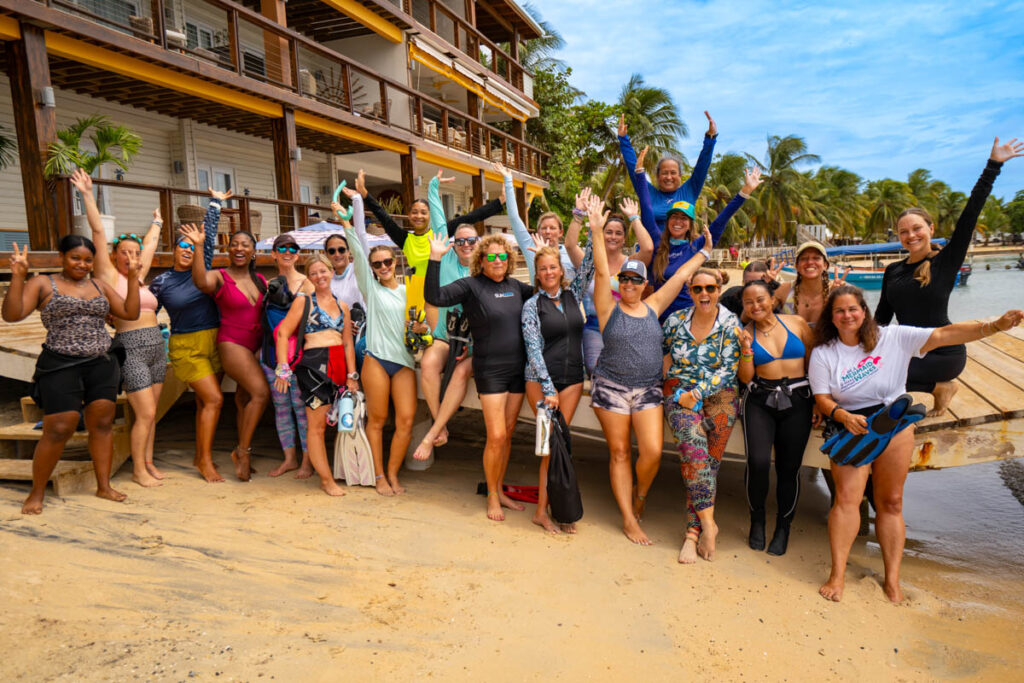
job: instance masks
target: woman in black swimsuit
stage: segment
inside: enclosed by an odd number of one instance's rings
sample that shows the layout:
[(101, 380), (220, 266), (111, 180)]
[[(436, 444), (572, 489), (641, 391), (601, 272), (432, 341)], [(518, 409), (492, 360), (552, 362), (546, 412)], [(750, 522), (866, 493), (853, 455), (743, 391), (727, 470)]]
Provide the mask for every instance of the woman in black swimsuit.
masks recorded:
[(33, 396), (44, 412), (42, 435), (34, 452), (32, 489), (22, 508), (22, 514), (41, 514), (47, 484), (68, 440), (76, 430), (82, 406), (97, 483), (97, 497), (122, 502), (127, 496), (111, 488), (109, 480), (113, 453), (112, 425), (120, 375), (119, 363), (109, 351), (112, 339), (104, 327), (108, 313), (124, 320), (136, 320), (140, 312), (138, 272), (140, 263), (133, 255), (128, 261), (126, 298), (122, 299), (108, 283), (90, 277), (96, 250), (91, 240), (78, 235), (66, 235), (59, 245), (63, 271), (55, 277), (39, 274), (26, 282), (28, 270), (28, 250), (19, 251), (16, 243), (10, 262), (12, 278), (8, 293), (2, 304), (2, 319), (8, 322), (19, 322), (38, 309), (47, 335), (36, 365)]

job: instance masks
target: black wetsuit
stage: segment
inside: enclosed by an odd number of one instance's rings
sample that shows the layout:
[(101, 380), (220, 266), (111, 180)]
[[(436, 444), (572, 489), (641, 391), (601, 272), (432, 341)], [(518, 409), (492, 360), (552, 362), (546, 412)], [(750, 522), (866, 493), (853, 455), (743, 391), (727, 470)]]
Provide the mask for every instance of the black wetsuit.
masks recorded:
[(584, 366), (582, 348), (582, 337), (585, 319), (583, 312), (572, 291), (566, 286), (561, 293), (561, 308), (548, 296), (541, 294), (537, 299), (537, 312), (540, 323), (540, 330), (544, 340), (544, 348), (543, 353), (545, 365), (552, 382), (559, 391), (574, 384), (582, 383), (584, 379)]
[(424, 294), (426, 302), (435, 306), (451, 306), (460, 303), (468, 317), (473, 341), (473, 368), (478, 394), (497, 393), (524, 393), (526, 355), (522, 331), (521, 316), (524, 302), (532, 296), (534, 288), (509, 276), (499, 283), (482, 274), (457, 280), (443, 287), (440, 286), (440, 262), (430, 259), (425, 279)]
[[(398, 247), (402, 248), (409, 232), (399, 226), (390, 215), (371, 195), (367, 194), (364, 201), (366, 206), (382, 226), (388, 236)], [(466, 214), (455, 217), (447, 221), (447, 229), (449, 237), (453, 237), (458, 226), (465, 224), (471, 225), (504, 212), (504, 208), (500, 199), (495, 199)]]
[[(879, 303), (875, 312), (875, 320), (882, 325), (892, 322), (894, 314), (899, 324), (923, 327), (939, 327), (950, 324), (948, 313), (948, 301), (969, 247), (978, 218), (1002, 166), (1001, 162), (989, 160), (974, 188), (958, 220), (954, 231), (948, 243), (930, 259), (931, 282), (923, 287), (914, 278), (914, 272), (921, 262), (909, 264), (905, 259), (889, 265), (885, 270)], [(962, 345), (938, 347), (922, 358), (913, 358), (910, 363), (906, 388), (911, 391), (932, 392), (937, 382), (954, 380), (963, 370), (966, 364), (966, 347)]]

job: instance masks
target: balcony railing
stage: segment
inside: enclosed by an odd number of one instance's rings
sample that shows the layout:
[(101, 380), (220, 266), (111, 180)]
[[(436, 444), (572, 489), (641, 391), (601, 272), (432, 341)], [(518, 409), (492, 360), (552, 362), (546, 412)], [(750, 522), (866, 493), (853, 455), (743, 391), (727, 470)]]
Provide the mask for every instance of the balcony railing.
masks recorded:
[[(138, 4), (138, 15), (100, 0), (36, 0), (41, 3), (73, 13), (175, 52), (187, 54), (243, 76), (252, 78), (413, 135), (489, 161), (499, 161), (512, 169), (538, 177), (543, 176), (547, 153), (476, 118), (394, 80), (381, 76), (347, 57), (230, 0), (151, 0)], [(511, 59), (495, 47), (493, 64), (511, 74)], [(439, 5), (430, 16), (449, 12)]]

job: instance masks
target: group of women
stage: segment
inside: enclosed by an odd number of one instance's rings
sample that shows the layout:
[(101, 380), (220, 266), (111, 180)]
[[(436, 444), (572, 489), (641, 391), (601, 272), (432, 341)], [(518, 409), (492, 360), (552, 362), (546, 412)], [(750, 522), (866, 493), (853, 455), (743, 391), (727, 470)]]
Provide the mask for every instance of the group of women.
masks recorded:
[[(994, 322), (950, 324), (945, 306), (982, 205), (1003, 162), (1024, 154), (1024, 143), (998, 141), (946, 248), (934, 250), (932, 220), (919, 208), (908, 209), (896, 226), (909, 257), (887, 268), (880, 306), (873, 317), (858, 289), (830, 279), (827, 251), (815, 242), (800, 245), (793, 286), (772, 283), (778, 271), (760, 263), (747, 268), (736, 314), (721, 303), (722, 273), (704, 266), (730, 218), (761, 183), (759, 168), (746, 171), (743, 187), (709, 225), (701, 226), (695, 210), (718, 134), (712, 117), (694, 173), (684, 183), (680, 159), (662, 158), (651, 183), (621, 121), (618, 138), (638, 200), (623, 199), (616, 214), (586, 188), (578, 196), (567, 231), (554, 213), (543, 214), (533, 235), (520, 218), (509, 170), (493, 165), (503, 179), (503, 196), (466, 216), (447, 221), (440, 198), (441, 170), (429, 183), (427, 197), (409, 207), (409, 230), (401, 229), (367, 191), (362, 170), (347, 194), (352, 216), (298, 271), (299, 245), (291, 234), (277, 237), (272, 250), (279, 274), (268, 282), (255, 268), (256, 240), (248, 231), (231, 235), (226, 268), (211, 269), (220, 210), (232, 193), (212, 191), (203, 226), (183, 225), (174, 236), (173, 267), (145, 284), (162, 225), (158, 211), (146, 235), (121, 234), (108, 249), (88, 176), (79, 170), (72, 181), (83, 197), (94, 240), (70, 235), (61, 240), (62, 272), (27, 279), (27, 255), (14, 249), (11, 286), (2, 308), (4, 321), (18, 321), (38, 309), (48, 334), (35, 376), (35, 396), (45, 415), (25, 513), (40, 513), (47, 481), (83, 410), (100, 496), (120, 501), (124, 496), (110, 487), (111, 425), (120, 384), (135, 416), (131, 436), (134, 482), (158, 486), (162, 475), (153, 464), (154, 422), (167, 359), (177, 377), (194, 389), (197, 404), (195, 466), (208, 482), (223, 481), (212, 459), (212, 441), (222, 405), (222, 375), (235, 380), (237, 446), (231, 452), (237, 479), (250, 478), (253, 434), (270, 401), (284, 458), (271, 477), (296, 469), (296, 477), (317, 475), (326, 494), (343, 495), (328, 462), (324, 436), (332, 403), (340, 390), (364, 391), (378, 493), (389, 496), (405, 492), (398, 475), (410, 442), (417, 392), (416, 362), (406, 336), (433, 332), (434, 342), (422, 353), (420, 385), (435, 422), (413, 452), (420, 459), (447, 440), (446, 422), (458, 408), (473, 376), (487, 432), (483, 454), (488, 518), (501, 522), (505, 509), (524, 509), (503, 488), (515, 424), (525, 395), (533, 409), (557, 409), (571, 423), (589, 374), (591, 405), (608, 440), (610, 481), (626, 537), (640, 545), (652, 543), (640, 523), (660, 463), (666, 419), (677, 444), (688, 509), (679, 563), (714, 559), (718, 529), (714, 516), (718, 469), (735, 420), (742, 419), (746, 444), (750, 548), (784, 555), (799, 495), (799, 468), (813, 423), (862, 434), (870, 414), (909, 388), (935, 392), (937, 412), (949, 405), (951, 381), (963, 367), (964, 343), (1020, 323), (1024, 313), (1012, 310)], [(837, 494), (829, 522), (833, 569), (821, 595), (839, 600), (846, 560), (859, 524), (859, 502), (871, 473), (889, 598), (900, 600), (898, 573), (904, 538), (900, 499), (913, 445), (913, 428), (900, 433), (870, 467), (832, 465)], [(499, 212), (504, 203), (530, 282), (512, 277), (516, 257), (503, 235), (480, 237), (472, 224)], [(539, 501), (532, 521), (550, 532), (576, 532), (576, 525), (550, 518), (545, 488), (548, 458), (540, 458)], [(400, 280), (395, 250), (367, 243), (364, 209), (369, 209), (403, 252), (409, 266)], [(777, 516), (771, 540), (766, 539), (766, 503), (773, 450), (777, 480)], [(171, 318), (167, 351), (155, 313), (161, 306)], [(356, 354), (354, 327), (364, 319), (365, 354)], [(387, 458), (384, 454), (384, 426), (393, 407), (394, 424)], [(426, 308), (425, 320), (407, 316), (410, 306)]]

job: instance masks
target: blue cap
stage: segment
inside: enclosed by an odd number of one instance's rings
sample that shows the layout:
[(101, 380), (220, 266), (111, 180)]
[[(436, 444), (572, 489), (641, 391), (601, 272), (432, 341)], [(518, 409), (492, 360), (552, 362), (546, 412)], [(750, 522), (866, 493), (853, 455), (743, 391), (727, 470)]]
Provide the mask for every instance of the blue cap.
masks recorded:
[(632, 273), (638, 275), (646, 280), (647, 278), (647, 269), (645, 264), (642, 261), (631, 259), (625, 262), (620, 270), (619, 274), (628, 273)]

